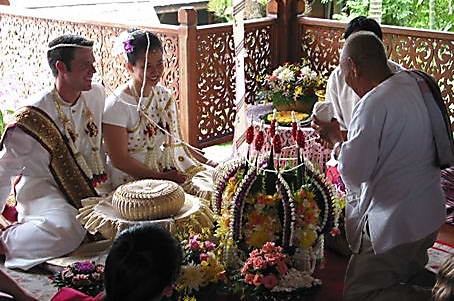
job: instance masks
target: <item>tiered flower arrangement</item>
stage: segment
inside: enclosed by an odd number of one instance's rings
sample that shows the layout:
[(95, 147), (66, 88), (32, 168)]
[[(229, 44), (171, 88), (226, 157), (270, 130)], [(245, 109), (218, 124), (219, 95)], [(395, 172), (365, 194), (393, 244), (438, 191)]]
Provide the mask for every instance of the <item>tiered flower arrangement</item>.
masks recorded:
[[(216, 233), (223, 247), (227, 270), (232, 279), (237, 279), (244, 294), (248, 295), (251, 289), (259, 295), (270, 295), (269, 300), (282, 300), (284, 294), (290, 298), (292, 294), (310, 290), (313, 286), (317, 286), (320, 282), (311, 276), (317, 264), (323, 258), (323, 234), (331, 230), (333, 218), (332, 187), (320, 176), (302, 156), (305, 142), (303, 133), (296, 121), (292, 121), (292, 133), (297, 154), (293, 165), (281, 164), (282, 143), (278, 129), (278, 124), (274, 118), (266, 136), (263, 128), (256, 132), (252, 126), (247, 131), (246, 142), (255, 148), (254, 156), (250, 151), (246, 158), (232, 162), (224, 167), (222, 176), (218, 177), (214, 202), (216, 211), (219, 215)], [(262, 150), (265, 139), (270, 139), (273, 146), (269, 154), (263, 154)], [(305, 279), (300, 284), (294, 279)], [(243, 269), (237, 265), (244, 261)]]
[(265, 103), (272, 102), (273, 106), (283, 111), (292, 109), (304, 112), (311, 112), (313, 104), (318, 100), (317, 90), (324, 90), (326, 86), (327, 77), (322, 75), (311, 69), (307, 61), (303, 61), (300, 63), (286, 63), (274, 70), (271, 74), (258, 78), (259, 83), (262, 87), (257, 96), (258, 100)]
[(60, 288), (67, 287), (75, 289), (91, 296), (95, 296), (102, 292), (104, 288), (104, 265), (99, 264), (95, 264), (95, 262), (86, 261), (84, 262), (77, 262), (64, 268), (61, 272), (57, 272), (52, 278), (52, 282), (56, 287)]

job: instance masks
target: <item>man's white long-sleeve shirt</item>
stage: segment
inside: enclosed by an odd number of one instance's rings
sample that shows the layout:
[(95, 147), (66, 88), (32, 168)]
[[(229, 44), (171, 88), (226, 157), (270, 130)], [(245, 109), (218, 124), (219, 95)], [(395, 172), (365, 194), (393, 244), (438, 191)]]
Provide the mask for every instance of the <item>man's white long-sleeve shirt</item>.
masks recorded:
[(376, 253), (382, 253), (398, 245), (418, 240), (437, 230), (444, 221), (445, 217), (444, 200), (440, 183), (440, 170), (435, 163), (435, 151), (429, 115), (419, 88), (415, 80), (405, 72), (398, 72), (367, 93), (354, 107), (352, 120), (349, 128), (348, 139), (342, 146), (339, 158), (339, 170), (347, 188), (356, 194), (357, 198), (349, 198), (346, 209), (346, 225), (347, 237), (354, 252), (358, 251), (363, 228), (367, 218), (373, 247)]

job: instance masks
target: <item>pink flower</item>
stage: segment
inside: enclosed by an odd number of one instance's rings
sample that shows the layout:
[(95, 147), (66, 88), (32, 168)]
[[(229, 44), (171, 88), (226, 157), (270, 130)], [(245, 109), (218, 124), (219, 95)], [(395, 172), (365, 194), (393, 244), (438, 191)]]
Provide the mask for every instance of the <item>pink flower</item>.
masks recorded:
[(198, 242), (196, 241), (191, 241), (190, 244), (190, 248), (194, 250), (199, 250), (200, 248), (200, 246)]
[(199, 235), (195, 235), (191, 237), (190, 236), (189, 243), (189, 247), (194, 250), (199, 250), (200, 248), (199, 239)]
[(174, 287), (172, 286), (174, 285), (170, 285), (166, 287), (165, 287), (162, 293), (163, 296), (170, 297), (172, 296)]
[(266, 242), (264, 246), (263, 244), (262, 250), (266, 252), (272, 252), (276, 250), (276, 248), (274, 242), (267, 242), (267, 244)]
[(268, 289), (272, 289), (274, 287), (278, 284), (278, 280), (275, 275), (271, 274), (266, 276), (265, 276), (262, 281), (264, 286)]
[(256, 257), (258, 258), (254, 258), (253, 263), (254, 270), (255, 269), (259, 269), (257, 270), (264, 269), (265, 269), (267, 265), (266, 262), (267, 261), (265, 261), (260, 257)]
[(285, 275), (283, 274), (287, 273), (288, 269), (287, 265), (284, 262), (280, 261), (279, 263), (278, 261), (277, 268), (278, 272), (282, 275)]
[(89, 281), (89, 276), (84, 274), (77, 274), (79, 275), (75, 275), (73, 279), (71, 280), (74, 285), (79, 286), (83, 286), (90, 285), (91, 283), (90, 279)]
[(266, 261), (272, 264), (276, 264), (281, 260), (281, 256), (278, 254), (272, 253), (270, 254), (265, 254), (265, 257)]
[(130, 53), (134, 51), (134, 46), (132, 44), (132, 40), (126, 40), (128, 41), (123, 41), (123, 47), (126, 53)]
[(255, 275), (253, 274), (247, 273), (245, 276), (244, 281), (247, 283), (252, 285), (254, 280)]
[(210, 241), (205, 241), (205, 248), (209, 251), (215, 249), (216, 245)]
[(260, 253), (257, 249), (254, 249), (254, 250), (250, 252), (249, 256), (251, 257), (255, 257), (261, 254)]
[(205, 253), (201, 253), (199, 256), (199, 258), (201, 262), (203, 261), (207, 261), (209, 256), (207, 256), (209, 255)]
[(262, 284), (263, 276), (264, 275), (258, 274), (257, 274), (254, 276), (253, 283), (255, 286), (260, 286)]
[(278, 79), (277, 76), (270, 75), (267, 79), (270, 81), (274, 81)]
[(97, 273), (104, 273), (104, 265), (100, 265), (100, 263), (98, 266), (97, 264), (95, 269)]

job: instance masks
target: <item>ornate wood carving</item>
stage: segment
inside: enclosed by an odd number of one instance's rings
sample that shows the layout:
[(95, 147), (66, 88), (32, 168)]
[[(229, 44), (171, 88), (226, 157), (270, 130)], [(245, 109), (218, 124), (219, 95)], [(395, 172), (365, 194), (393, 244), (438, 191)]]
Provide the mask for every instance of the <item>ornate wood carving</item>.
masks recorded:
[[(114, 56), (111, 51), (114, 46), (114, 40), (126, 27), (111, 25), (79, 23), (25, 16), (1, 14), (0, 23), (0, 52), (2, 56), (0, 63), (0, 83), (3, 87), (0, 96), (0, 105), (10, 108), (16, 108), (22, 104), (25, 98), (51, 86), (54, 80), (46, 59), (46, 51), (49, 41), (58, 36), (64, 34), (72, 33), (81, 35), (95, 41), (94, 48), (97, 72), (94, 77), (94, 82), (102, 82), (106, 88), (106, 93), (110, 94), (120, 85), (126, 82), (129, 76), (124, 65), (124, 58), (120, 56)], [(161, 32), (155, 28), (151, 28), (162, 40), (164, 48), (164, 72), (161, 82), (171, 90), (174, 97), (178, 100), (179, 96), (178, 51), (178, 41), (176, 29), (172, 32), (167, 29)]]
[[(233, 124), (236, 112), (234, 108), (235, 90), (234, 47), (231, 27), (224, 26), (220, 31), (218, 27), (213, 30), (207, 29), (199, 30), (197, 55), (198, 85), (198, 93), (197, 106), (200, 111), (197, 121), (200, 133), (197, 140), (203, 145), (220, 138), (233, 136)], [(270, 71), (271, 63), (271, 25), (254, 24), (246, 27), (246, 42), (247, 55), (245, 59), (246, 79), (246, 100), (249, 104), (254, 102), (255, 93), (258, 89), (256, 78)]]
[[(437, 80), (440, 87), (452, 120), (452, 129), (454, 129), (454, 34), (404, 28), (399, 28), (388, 26), (382, 26), (384, 37), (384, 42), (390, 59), (400, 64), (407, 69), (417, 69), (422, 70), (430, 74)], [(304, 58), (308, 59), (316, 70), (329, 73), (339, 64), (339, 50), (342, 44), (342, 36), (344, 29), (345, 23), (318, 19), (304, 18), (299, 19), (301, 30), (301, 47)]]

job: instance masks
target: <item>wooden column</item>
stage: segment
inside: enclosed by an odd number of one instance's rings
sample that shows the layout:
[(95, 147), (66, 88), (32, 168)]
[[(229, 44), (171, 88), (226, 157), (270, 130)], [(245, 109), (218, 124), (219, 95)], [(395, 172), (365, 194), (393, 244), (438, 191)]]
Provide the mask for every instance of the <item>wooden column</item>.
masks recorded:
[(197, 11), (192, 7), (181, 7), (178, 12), (178, 20), (180, 24), (179, 31), (179, 54), (180, 78), (179, 82), (180, 88), (180, 116), (180, 123), (183, 139), (192, 145), (198, 146), (197, 139), (198, 130), (197, 123), (197, 117), (199, 113), (196, 100), (198, 96), (197, 91), (198, 74), (196, 65), (197, 59)]
[[(274, 35), (278, 51), (277, 58), (278, 56), (277, 63), (281, 64), (287, 61), (299, 61), (301, 52), (300, 48), (299, 27), (297, 22), (298, 0), (276, 0), (270, 3), (269, 12), (271, 13), (275, 11), (277, 12), (277, 19)], [(275, 4), (277, 4), (277, 11), (275, 9)]]

